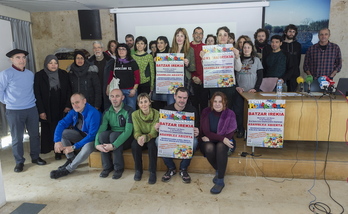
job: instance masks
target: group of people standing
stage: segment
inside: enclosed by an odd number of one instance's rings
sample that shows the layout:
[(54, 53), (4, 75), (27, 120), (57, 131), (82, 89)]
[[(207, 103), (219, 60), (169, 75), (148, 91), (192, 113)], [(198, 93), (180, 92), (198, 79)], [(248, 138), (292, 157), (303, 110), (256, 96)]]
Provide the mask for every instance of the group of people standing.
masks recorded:
[[(148, 184), (156, 183), (157, 152), (159, 124), (159, 109), (189, 112), (195, 112), (195, 121), (193, 147), (193, 153), (198, 145), (216, 172), (210, 192), (217, 195), (225, 186), (224, 179), (228, 158), (228, 151), (236, 148), (233, 137), (236, 131), (238, 137), (243, 137), (245, 130), (243, 126), (243, 99), (240, 94), (244, 92), (252, 93), (259, 92), (263, 77), (276, 77), (288, 85), (289, 92), (297, 89), (294, 81), (299, 75), (300, 55), (301, 48), (296, 40), (297, 28), (290, 24), (284, 31), (284, 38), (277, 35), (271, 37), (271, 45), (268, 44), (268, 31), (259, 28), (255, 34), (255, 46), (248, 36), (241, 35), (235, 44), (235, 35), (226, 27), (217, 28), (216, 36), (208, 35), (205, 42), (209, 44), (234, 44), (234, 71), (236, 76), (236, 85), (228, 88), (203, 88), (203, 68), (201, 60), (205, 53), (202, 51), (204, 32), (201, 27), (195, 28), (192, 35), (194, 41), (190, 42), (186, 29), (178, 28), (175, 32), (171, 47), (166, 36), (159, 36), (156, 41), (150, 42), (151, 54), (147, 53), (148, 43), (146, 38), (142, 36), (135, 38), (131, 35), (125, 36), (126, 44), (111, 40), (107, 45), (108, 50), (104, 52), (102, 43), (97, 41), (93, 42), (94, 55), (87, 59), (83, 51), (75, 51), (74, 61), (66, 71), (60, 69), (58, 59), (53, 55), (48, 55), (44, 62), (44, 69), (34, 74), (25, 68), (27, 52), (16, 48), (5, 55), (12, 60), (12, 67), (0, 72), (0, 102), (6, 104), (6, 114), (11, 130), (13, 155), (16, 161), (15, 172), (22, 172), (24, 167), (23, 146), (23, 130), (27, 128), (30, 138), (30, 153), (33, 163), (44, 166), (46, 162), (39, 157), (39, 153), (47, 153), (54, 150), (56, 159), (61, 159), (61, 152), (67, 156), (66, 163), (50, 173), (50, 177), (55, 179), (68, 175), (96, 149), (101, 152), (103, 168), (100, 177), (105, 178), (113, 171), (113, 179), (120, 179), (124, 170), (123, 150), (131, 148), (135, 164), (134, 180), (139, 181), (143, 176), (142, 150), (148, 149), (150, 174)], [(184, 86), (177, 89), (174, 94), (157, 94), (155, 88), (155, 56), (159, 53), (184, 53)], [(317, 55), (329, 51), (330, 61), (325, 66), (330, 69), (328, 76), (333, 77), (341, 68), (340, 52), (338, 46), (328, 41), (330, 34), (329, 29), (322, 29), (319, 34), (320, 41), (318, 47), (313, 47), (305, 60), (305, 72), (314, 76), (323, 75), (324, 71), (316, 71), (325, 65), (317, 65)], [(179, 168), (179, 173), (184, 183), (191, 183), (191, 178), (188, 171), (191, 159), (182, 159)], [(161, 180), (167, 183), (177, 172), (172, 158), (162, 158), (168, 169)], [(39, 140), (39, 119), (41, 123), (41, 147)], [(337, 53), (334, 59), (332, 51)]]

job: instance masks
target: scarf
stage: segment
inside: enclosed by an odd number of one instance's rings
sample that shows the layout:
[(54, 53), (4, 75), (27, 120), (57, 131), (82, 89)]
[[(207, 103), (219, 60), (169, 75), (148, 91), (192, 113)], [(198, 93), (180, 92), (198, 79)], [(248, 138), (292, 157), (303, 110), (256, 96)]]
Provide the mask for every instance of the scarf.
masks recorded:
[(60, 88), (59, 77), (58, 72), (59, 68), (58, 68), (54, 71), (50, 71), (47, 66), (51, 61), (51, 60), (55, 60), (58, 64), (58, 58), (56, 56), (52, 55), (48, 55), (45, 59), (44, 64), (44, 70), (48, 77), (50, 88), (56, 90)]

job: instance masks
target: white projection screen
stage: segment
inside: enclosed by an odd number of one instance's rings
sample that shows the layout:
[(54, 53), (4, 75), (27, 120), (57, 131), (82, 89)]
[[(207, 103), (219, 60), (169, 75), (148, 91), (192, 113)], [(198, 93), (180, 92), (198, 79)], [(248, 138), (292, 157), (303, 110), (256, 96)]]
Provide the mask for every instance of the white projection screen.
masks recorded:
[(133, 34), (135, 38), (138, 36), (145, 36), (149, 42), (156, 39), (159, 36), (167, 36), (171, 45), (174, 33), (177, 28), (182, 27), (186, 29), (189, 35), (189, 40), (192, 41), (192, 34), (195, 27), (199, 26), (203, 28), (204, 32), (203, 42), (209, 33), (210, 34), (216, 35), (216, 30), (222, 26), (227, 26), (234, 34), (235, 32), (236, 39), (241, 35), (248, 35), (253, 41), (253, 34), (258, 28), (262, 27), (263, 7), (268, 6), (269, 2), (256, 2), (254, 3), (238, 3), (211, 5), (174, 6), (170, 7), (138, 8), (129, 8), (111, 9), (110, 12), (116, 14), (117, 38), (120, 43), (125, 42), (125, 35), (129, 34)]

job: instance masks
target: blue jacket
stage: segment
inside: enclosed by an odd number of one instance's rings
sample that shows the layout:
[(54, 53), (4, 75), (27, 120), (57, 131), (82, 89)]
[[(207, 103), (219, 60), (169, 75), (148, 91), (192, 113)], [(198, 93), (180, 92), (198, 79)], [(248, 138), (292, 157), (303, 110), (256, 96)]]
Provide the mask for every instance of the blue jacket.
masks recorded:
[[(86, 143), (94, 141), (98, 130), (101, 123), (101, 113), (95, 108), (88, 103), (86, 103), (86, 105), (82, 113), (81, 113), (83, 117), (83, 121), (82, 130), (86, 135), (81, 141), (77, 142), (74, 144), (76, 148), (77, 149), (82, 148)], [(76, 125), (78, 121), (78, 112), (77, 112), (72, 109), (69, 112), (62, 120), (60, 120), (55, 130), (54, 137), (54, 142), (61, 142), (62, 138), (62, 135), (63, 131), (71, 126), (76, 127)]]

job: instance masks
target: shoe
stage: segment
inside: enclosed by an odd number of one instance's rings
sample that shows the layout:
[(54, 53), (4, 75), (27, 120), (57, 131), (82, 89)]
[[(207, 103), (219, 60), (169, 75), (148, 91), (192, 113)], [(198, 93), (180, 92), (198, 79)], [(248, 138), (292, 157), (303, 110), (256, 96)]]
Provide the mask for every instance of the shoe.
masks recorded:
[(68, 160), (62, 165), (58, 167), (58, 170), (62, 170), (66, 168), (72, 161), (70, 159), (66, 159)]
[(148, 182), (148, 184), (155, 184), (157, 180), (157, 177), (155, 172), (150, 172), (150, 176)]
[(134, 176), (134, 180), (136, 181), (140, 181), (142, 177), (142, 172), (138, 170), (137, 169)]
[(55, 153), (55, 160), (60, 160), (63, 158), (61, 156), (63, 155), (60, 153)]
[(187, 170), (180, 170), (180, 175), (184, 183), (190, 183), (191, 181), (190, 175), (188, 174)]
[(237, 134), (237, 138), (244, 138), (244, 132), (238, 132)]
[(224, 179), (217, 179), (216, 183), (215, 184), (211, 189), (210, 192), (213, 194), (217, 194), (221, 193), (221, 192), (225, 185), (224, 183)]
[(34, 163), (38, 165), (46, 165), (47, 162), (39, 157), (37, 159), (33, 160), (32, 159), (32, 163)]
[(56, 179), (61, 177), (66, 176), (70, 173), (67, 169), (64, 169), (60, 170), (55, 170), (51, 171), (50, 176), (51, 179)]
[(168, 169), (166, 173), (162, 176), (162, 182), (168, 182), (171, 178), (173, 176), (176, 174), (176, 169)]
[(110, 173), (111, 171), (112, 173), (113, 169), (105, 169), (100, 173), (99, 177), (104, 178), (108, 177), (108, 176)]
[(14, 167), (14, 172), (22, 172), (23, 171), (24, 163), (20, 163), (16, 164), (15, 169)]
[(124, 170), (123, 169), (121, 170), (116, 170), (113, 175), (112, 178), (113, 179), (117, 179), (121, 178)]

